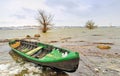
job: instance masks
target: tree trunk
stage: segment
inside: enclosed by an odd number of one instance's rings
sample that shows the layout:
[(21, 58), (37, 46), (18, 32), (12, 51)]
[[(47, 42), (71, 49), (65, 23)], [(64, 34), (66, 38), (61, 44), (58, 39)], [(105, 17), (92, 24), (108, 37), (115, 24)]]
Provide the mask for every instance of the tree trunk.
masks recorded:
[(46, 33), (47, 32), (47, 28), (46, 25), (45, 25), (42, 30), (43, 33)]

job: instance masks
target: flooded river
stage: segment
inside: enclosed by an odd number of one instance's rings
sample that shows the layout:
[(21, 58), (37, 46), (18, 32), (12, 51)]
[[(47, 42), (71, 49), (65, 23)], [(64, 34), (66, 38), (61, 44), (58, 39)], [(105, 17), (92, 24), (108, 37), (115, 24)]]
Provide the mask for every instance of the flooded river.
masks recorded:
[[(120, 34), (119, 36), (120, 29), (118, 28), (98, 28), (93, 30), (89, 30), (85, 28), (69, 28), (65, 29), (57, 29), (51, 30), (47, 33), (46, 34), (40, 33), (41, 37), (39, 39), (40, 42), (42, 42), (55, 45), (60, 47), (72, 50), (80, 53), (80, 61), (79, 66), (76, 72), (72, 73), (64, 72), (58, 72), (47, 67), (42, 67), (36, 64), (34, 64), (30, 62), (24, 61), (23, 59), (13, 52), (12, 53), (11, 49), (6, 41), (6, 43), (1, 42), (0, 45), (0, 76), (115, 76), (120, 76), (120, 47), (119, 49), (120, 43)], [(0, 30), (0, 40), (15, 38), (25, 38), (26, 35), (31, 35), (29, 36), (34, 37), (34, 34), (39, 33), (39, 31), (35, 29), (30, 29), (28, 30)], [(106, 45), (112, 47), (109, 49), (98, 49), (97, 46), (102, 44), (102, 45)], [(9, 31), (9, 35), (8, 33)]]

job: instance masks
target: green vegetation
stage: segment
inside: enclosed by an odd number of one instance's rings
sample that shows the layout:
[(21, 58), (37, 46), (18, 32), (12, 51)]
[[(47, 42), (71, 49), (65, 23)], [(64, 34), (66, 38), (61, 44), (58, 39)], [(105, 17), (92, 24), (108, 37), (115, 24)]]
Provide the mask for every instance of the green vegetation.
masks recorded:
[(91, 21), (93, 20), (88, 20), (85, 25), (85, 27), (89, 29), (93, 29), (97, 27), (96, 25), (95, 27), (95, 22)]
[(53, 16), (51, 14), (47, 14), (43, 11), (42, 10), (38, 10), (38, 18), (37, 19), (42, 29), (42, 32), (45, 33), (49, 30), (51, 25), (54, 25), (50, 22), (52, 22)]

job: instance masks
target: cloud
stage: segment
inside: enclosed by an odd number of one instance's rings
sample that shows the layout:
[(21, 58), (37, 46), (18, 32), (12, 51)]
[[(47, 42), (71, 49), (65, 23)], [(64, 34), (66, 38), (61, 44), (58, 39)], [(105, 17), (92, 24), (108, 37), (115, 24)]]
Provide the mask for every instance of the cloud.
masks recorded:
[(22, 25), (25, 24), (37, 24), (36, 22), (36, 18), (38, 10), (38, 9), (45, 10), (45, 11), (54, 15), (54, 20), (53, 20), (56, 25), (84, 25), (84, 23), (88, 20), (92, 20), (99, 24), (110, 24), (108, 23), (120, 24), (118, 20), (119, 20), (120, 17), (119, 16), (120, 10), (119, 12), (120, 4), (120, 0), (86, 0), (4, 0), (0, 2), (0, 12), (1, 10), (0, 19), (0, 24), (6, 24), (8, 23), (9, 25), (16, 24)]
[(15, 13), (10, 16), (13, 17), (14, 17), (18, 19), (28, 19), (26, 18), (31, 19), (32, 18), (33, 19), (36, 14), (36, 11), (32, 9), (28, 8), (24, 8), (26, 7), (22, 8), (21, 9), (21, 10), (15, 12)]
[(46, 4), (52, 8), (56, 8), (54, 9), (59, 8), (57, 9), (62, 10), (62, 12), (72, 13), (75, 12), (84, 12), (89, 10), (90, 9), (92, 5), (88, 4), (83, 3), (85, 4), (83, 4), (81, 0), (58, 0), (60, 1), (53, 0), (49, 1), (51, 2), (47, 1), (46, 0)]
[(11, 16), (14, 17), (18, 19), (26, 19), (26, 16), (17, 14), (15, 14)]
[(21, 26), (29, 24), (33, 25), (31, 24), (37, 24), (34, 22), (36, 22), (35, 18), (37, 10), (40, 9), (44, 8), (43, 7), (47, 9), (47, 7), (44, 3), (44, 0), (39, 0), (41, 1), (37, 0), (5, 0), (1, 2), (0, 1), (1, 6), (0, 4), (0, 12), (1, 10), (0, 19), (0, 26), (4, 26), (3, 25), (7, 26), (8, 23), (9, 26), (18, 25), (23, 25)]
[(53, 10), (53, 14), (54, 12), (55, 16), (56, 25), (80, 25), (84, 19), (82, 18), (86, 17), (86, 14), (88, 17), (88, 12), (90, 12), (92, 8), (93, 8), (91, 4), (82, 3), (84, 2), (81, 0), (58, 0), (60, 1), (52, 0), (50, 1), (46, 0), (46, 4), (53, 9), (54, 9), (56, 10)]

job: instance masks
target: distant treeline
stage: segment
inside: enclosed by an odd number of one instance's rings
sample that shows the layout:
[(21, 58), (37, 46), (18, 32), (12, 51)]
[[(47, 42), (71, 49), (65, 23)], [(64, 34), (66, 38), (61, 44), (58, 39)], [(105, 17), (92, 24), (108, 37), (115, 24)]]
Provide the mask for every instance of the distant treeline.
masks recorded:
[[(41, 26), (19, 26), (15, 27), (11, 26), (13, 27), (0, 27), (0, 30), (9, 30), (22, 29), (37, 29)], [(55, 26), (52, 28), (85, 28), (85, 26)], [(116, 28), (120, 28), (120, 26), (98, 26), (96, 27), (105, 28), (112, 27)]]

